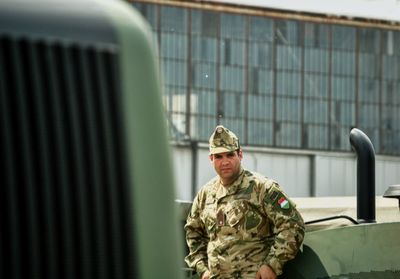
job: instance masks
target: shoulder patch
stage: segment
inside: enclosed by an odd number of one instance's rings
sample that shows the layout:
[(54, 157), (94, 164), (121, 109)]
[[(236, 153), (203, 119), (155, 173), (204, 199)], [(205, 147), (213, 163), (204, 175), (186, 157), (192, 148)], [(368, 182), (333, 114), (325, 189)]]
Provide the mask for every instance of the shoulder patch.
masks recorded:
[(288, 209), (290, 208), (290, 204), (288, 200), (284, 197), (281, 197), (278, 201), (278, 203), (282, 209)]
[(273, 208), (281, 210), (289, 210), (293, 207), (290, 201), (287, 197), (278, 187), (274, 186), (272, 186), (269, 190), (264, 199), (264, 203), (265, 202), (271, 205), (272, 205)]

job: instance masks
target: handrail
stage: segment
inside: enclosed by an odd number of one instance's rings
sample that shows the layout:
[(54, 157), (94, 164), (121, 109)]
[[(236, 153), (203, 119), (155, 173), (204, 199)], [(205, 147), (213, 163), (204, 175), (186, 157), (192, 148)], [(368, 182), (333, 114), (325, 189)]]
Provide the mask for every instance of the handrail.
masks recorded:
[(360, 224), (359, 222), (352, 218), (348, 216), (344, 215), (336, 215), (338, 216), (333, 216), (317, 219), (305, 222), (306, 225), (322, 222), (337, 219), (342, 219), (340, 218), (346, 219), (350, 221), (354, 224)]

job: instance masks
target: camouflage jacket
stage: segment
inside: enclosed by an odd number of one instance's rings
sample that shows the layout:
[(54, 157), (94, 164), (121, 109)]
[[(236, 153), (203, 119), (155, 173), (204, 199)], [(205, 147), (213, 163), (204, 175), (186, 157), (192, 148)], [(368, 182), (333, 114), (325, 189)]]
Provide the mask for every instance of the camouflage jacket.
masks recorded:
[(228, 187), (224, 187), (220, 182), (219, 177), (214, 178), (201, 189), (195, 198), (185, 226), (187, 243), (189, 248), (189, 253), (185, 259), (186, 263), (197, 271), (199, 275), (208, 269), (211, 274), (211, 278), (254, 278), (261, 265), (266, 264), (272, 268), (277, 275), (281, 274), (284, 263), (295, 257), (304, 237), (304, 222), (294, 205), (282, 191), (277, 183), (259, 174), (242, 169), (240, 174), (236, 181)]

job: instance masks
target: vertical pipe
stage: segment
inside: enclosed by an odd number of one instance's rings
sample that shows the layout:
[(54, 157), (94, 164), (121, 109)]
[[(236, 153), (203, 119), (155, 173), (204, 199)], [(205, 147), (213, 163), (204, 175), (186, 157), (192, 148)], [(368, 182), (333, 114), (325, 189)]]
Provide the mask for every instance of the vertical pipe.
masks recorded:
[(278, 126), (277, 117), (277, 59), (277, 20), (274, 20), (272, 24), (273, 32), (273, 39), (271, 43), (272, 47), (272, 61), (273, 83), (272, 93), (273, 103), (272, 113), (273, 133), (273, 139), (272, 146), (276, 147), (277, 145), (277, 130)]
[(191, 174), (191, 199), (193, 200), (197, 192), (197, 183), (198, 155), (198, 142), (195, 140), (191, 140), (190, 143), (192, 158), (192, 162), (191, 167), (192, 165)]
[(185, 120), (186, 124), (185, 127), (185, 131), (186, 135), (191, 135), (191, 92), (193, 80), (192, 75), (193, 74), (192, 69), (192, 9), (187, 9), (188, 14), (187, 27), (188, 25), (187, 34), (188, 41), (187, 52), (187, 77), (186, 98), (186, 107)]
[(357, 218), (360, 223), (376, 223), (375, 216), (375, 154), (373, 146), (368, 136), (358, 129), (353, 128), (350, 133), (350, 142), (357, 155)]
[(246, 16), (245, 19), (246, 24), (245, 27), (246, 31), (245, 32), (245, 67), (244, 65), (245, 73), (245, 83), (244, 114), (244, 140), (241, 144), (245, 143), (248, 144), (249, 142), (248, 130), (249, 116), (249, 107), (248, 109), (249, 99), (250, 90), (249, 81), (249, 73), (250, 69), (251, 69), (249, 65), (250, 47), (250, 41), (249, 37), (250, 31), (250, 16)]
[(312, 155), (309, 157), (310, 161), (310, 179), (309, 196), (312, 197), (316, 197), (316, 180), (317, 162), (317, 155)]

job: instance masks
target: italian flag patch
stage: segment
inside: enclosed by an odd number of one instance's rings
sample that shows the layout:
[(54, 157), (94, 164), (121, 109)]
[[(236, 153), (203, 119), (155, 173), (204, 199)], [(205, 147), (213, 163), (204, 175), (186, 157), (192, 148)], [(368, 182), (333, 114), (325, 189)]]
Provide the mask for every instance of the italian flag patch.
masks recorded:
[(279, 204), (281, 208), (285, 209), (289, 209), (290, 205), (287, 199), (283, 197), (281, 197), (278, 201)]

